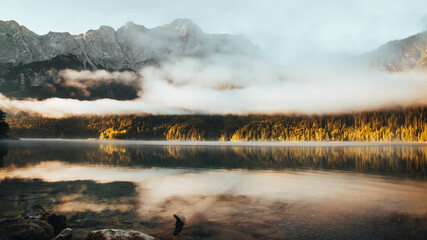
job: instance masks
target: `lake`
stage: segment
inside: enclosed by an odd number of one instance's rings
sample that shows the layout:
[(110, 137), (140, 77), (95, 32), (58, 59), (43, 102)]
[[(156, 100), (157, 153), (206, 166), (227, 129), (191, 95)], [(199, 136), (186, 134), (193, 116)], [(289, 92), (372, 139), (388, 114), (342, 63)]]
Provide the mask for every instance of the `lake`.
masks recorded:
[[(39, 204), (47, 209), (65, 213), (67, 217), (75, 239), (83, 239), (91, 230), (107, 228), (133, 229), (164, 239), (425, 239), (427, 232), (427, 144), (393, 143), (251, 143), (123, 141), (58, 140), (25, 139), (18, 141), (1, 141), (0, 146), (0, 218), (16, 216), (29, 206)], [(174, 213), (186, 216), (188, 221), (180, 235), (173, 238)]]

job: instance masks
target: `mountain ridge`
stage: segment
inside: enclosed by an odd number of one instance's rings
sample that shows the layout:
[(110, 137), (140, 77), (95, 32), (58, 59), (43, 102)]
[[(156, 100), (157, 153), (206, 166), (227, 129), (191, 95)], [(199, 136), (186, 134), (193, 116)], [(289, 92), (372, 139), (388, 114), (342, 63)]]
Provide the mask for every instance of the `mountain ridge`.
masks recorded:
[(368, 53), (368, 55), (372, 58), (374, 65), (383, 69), (387, 71), (394, 72), (410, 70), (415, 69), (423, 69), (427, 68), (427, 30), (413, 35), (403, 39), (399, 39), (390, 41), (384, 44), (375, 50)]
[[(122, 62), (118, 64), (116, 58), (125, 54), (130, 54), (129, 50), (137, 51), (137, 54), (144, 54), (132, 59), (134, 64), (130, 63), (131, 67), (140, 61), (150, 58), (162, 60), (173, 55), (181, 56), (200, 57), (212, 53), (232, 54), (237, 53), (250, 53), (246, 50), (256, 50), (255, 46), (247, 39), (240, 35), (218, 34), (205, 34), (200, 27), (188, 19), (177, 19), (168, 24), (149, 29), (141, 25), (129, 22), (116, 30), (110, 26), (102, 25), (96, 30), (91, 29), (81, 34), (73, 35), (67, 32), (50, 32), (43, 35), (39, 35), (13, 20), (9, 21), (0, 21), (0, 41), (3, 47), (0, 46), (0, 64), (10, 63), (14, 65), (46, 60), (59, 55), (73, 54), (82, 59), (85, 64), (89, 64), (88, 68), (97, 69), (96, 63), (104, 64), (107, 70), (118, 70), (129, 63)], [(94, 55), (94, 50), (101, 50), (104, 55), (110, 57), (110, 62), (98, 55)], [(162, 42), (161, 46), (153, 46), (153, 40), (163, 41), (167, 39), (170, 47)], [(242, 44), (249, 49), (238, 47)]]
[[(59, 86), (61, 81), (60, 71), (68, 68), (75, 70), (93, 70), (104, 69), (108, 71), (137, 71), (148, 65), (157, 65), (172, 59), (185, 57), (204, 58), (217, 54), (247, 56), (260, 56), (260, 50), (246, 38), (241, 35), (219, 34), (207, 34), (196, 24), (189, 19), (177, 19), (167, 24), (151, 28), (129, 22), (116, 29), (102, 24), (98, 29), (90, 29), (83, 33), (74, 35), (67, 32), (49, 32), (43, 35), (38, 35), (26, 27), (13, 20), (7, 21), (0, 21), (0, 92), (10, 97), (24, 98), (29, 97), (45, 98), (61, 96), (82, 99), (88, 99), (72, 89)], [(389, 72), (423, 69), (427, 69), (427, 31), (413, 35), (407, 38), (391, 41), (368, 53), (356, 56), (357, 59)], [(107, 85), (107, 89), (98, 89), (98, 92), (109, 92), (94, 98), (115, 98), (123, 93), (124, 99), (134, 99), (136, 95), (135, 90), (126, 86), (119, 92), (114, 92), (115, 88)], [(25, 76), (25, 84), (27, 89), (32, 90), (25, 92), (20, 91), (20, 83), (19, 77), (22, 72)], [(57, 93), (57, 89), (62, 89), (62, 94)]]
[(121, 71), (126, 70), (137, 71), (144, 65), (157, 64), (172, 58), (187, 57), (203, 58), (215, 54), (234, 54), (257, 55), (259, 50), (246, 38), (240, 35), (218, 34), (206, 34), (199, 26), (188, 19), (176, 19), (170, 23), (150, 29), (132, 22), (127, 23), (116, 30), (109, 26), (102, 25), (96, 30), (91, 29), (82, 34), (73, 35), (67, 32), (50, 32), (43, 35), (39, 35), (13, 20), (9, 21), (0, 21), (0, 85), (13, 85), (12, 89), (18, 90), (18, 76), (21, 72), (25, 74), (28, 86), (37, 86), (50, 81), (54, 81), (59, 76), (45, 73), (53, 69), (60, 71), (53, 60), (58, 58), (75, 63), (68, 68), (79, 70), (91, 70), (104, 69), (108, 71)]

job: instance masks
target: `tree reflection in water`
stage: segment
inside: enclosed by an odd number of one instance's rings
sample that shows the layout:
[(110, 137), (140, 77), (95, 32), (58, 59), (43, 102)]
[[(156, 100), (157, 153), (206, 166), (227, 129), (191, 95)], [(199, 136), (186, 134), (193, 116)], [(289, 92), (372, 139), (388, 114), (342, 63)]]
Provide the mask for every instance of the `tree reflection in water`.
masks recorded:
[[(284, 239), (422, 239), (427, 233), (427, 196), (425, 179), (427, 166), (427, 145), (417, 144), (355, 144), (350, 146), (324, 145), (281, 146), (193, 145), (165, 144), (151, 145), (141, 142), (57, 141), (35, 140), (11, 141), (0, 153), (3, 163), (0, 173), (0, 218), (18, 215), (22, 210), (34, 204), (39, 204), (55, 211), (63, 212), (67, 215), (75, 239), (82, 239), (92, 230), (106, 228), (135, 229), (163, 239), (171, 239), (175, 221), (171, 215), (177, 213), (188, 217), (188, 224), (180, 235), (184, 239)], [(332, 171), (312, 171), (306, 169), (336, 170)], [(353, 172), (373, 173), (368, 175)], [(393, 176), (379, 176), (374, 174), (381, 174)]]
[(0, 141), (0, 168), (4, 167), (4, 165), (3, 158), (7, 155), (8, 151), (8, 149), (7, 142)]
[(9, 154), (4, 159), (4, 166), (24, 166), (52, 160), (73, 163), (81, 163), (122, 166), (181, 168), (266, 169), (316, 169), (347, 170), (359, 172), (392, 175), (425, 179), (427, 170), (427, 145), (419, 144), (382, 144), (342, 146), (248, 146), (222, 145), (145, 145), (140, 142), (131, 143), (87, 141), (63, 142), (47, 141), (42, 144), (30, 141), (21, 141), (9, 145)]

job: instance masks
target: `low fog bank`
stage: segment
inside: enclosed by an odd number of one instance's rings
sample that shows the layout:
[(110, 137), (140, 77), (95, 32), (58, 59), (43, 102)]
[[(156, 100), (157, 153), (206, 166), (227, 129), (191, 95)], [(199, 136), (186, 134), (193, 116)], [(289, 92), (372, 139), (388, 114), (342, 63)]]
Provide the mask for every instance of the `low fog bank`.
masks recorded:
[(343, 113), (376, 109), (387, 107), (427, 104), (427, 72), (419, 70), (392, 73), (381, 70), (356, 61), (340, 61), (304, 64), (295, 64), (292, 68), (282, 67), (264, 59), (252, 57), (229, 55), (218, 55), (205, 58), (182, 58), (170, 60), (158, 66), (146, 66), (137, 73), (131, 72), (82, 71), (66, 70), (60, 73), (65, 78), (64, 83), (84, 91), (90, 86), (103, 82), (119, 82), (130, 86), (141, 87), (137, 99), (128, 101), (105, 99), (90, 101), (54, 98), (38, 101), (34, 99), (16, 100), (0, 95), (0, 108), (12, 114), (23, 112), (35, 113), (51, 117), (60, 117), (68, 115), (93, 114), (129, 114), (133, 113), (168, 114), (285, 114), (295, 113), (318, 114)]
[(140, 77), (138, 73), (128, 71), (124, 72), (117, 72), (119, 71), (109, 72), (105, 70), (91, 71), (88, 70), (78, 71), (66, 69), (59, 72), (59, 74), (63, 79), (63, 85), (69, 87), (73, 87), (80, 90), (84, 95), (89, 96), (90, 94), (89, 88), (94, 87), (100, 86), (104, 84), (119, 83), (126, 86), (130, 86), (136, 89), (140, 89)]

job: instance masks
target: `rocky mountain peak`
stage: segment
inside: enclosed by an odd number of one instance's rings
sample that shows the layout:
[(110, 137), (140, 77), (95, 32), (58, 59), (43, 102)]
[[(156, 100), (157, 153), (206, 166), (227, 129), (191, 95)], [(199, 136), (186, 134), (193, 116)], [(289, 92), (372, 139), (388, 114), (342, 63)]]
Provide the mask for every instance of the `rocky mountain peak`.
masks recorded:
[(15, 21), (14, 20), (6, 21), (1, 21), (0, 19), (0, 30), (4, 31), (9, 30), (9, 31), (12, 30), (18, 30), (20, 29), (20, 25)]
[(99, 31), (111, 32), (115, 32), (115, 29), (109, 26), (103, 25), (102, 24), (98, 30)]
[(136, 24), (134, 22), (130, 21), (131, 22), (128, 22), (123, 26), (118, 29), (118, 31), (127, 31), (125, 30), (134, 31), (142, 31), (140, 32), (147, 30), (147, 28), (146, 27), (142, 25)]
[(10, 37), (17, 34), (36, 34), (34, 33), (24, 26), (19, 25), (16, 21), (12, 20), (10, 21), (0, 21), (0, 35), (6, 36), (5, 35)]
[(413, 69), (423, 69), (427, 68), (427, 31), (425, 31), (409, 37), (404, 39), (391, 41), (378, 48), (377, 50), (370, 53), (374, 60), (374, 64), (386, 70), (395, 72), (398, 71), (403, 71)]
[(13, 21), (0, 21), (0, 83), (5, 83), (16, 80), (20, 72), (24, 72), (30, 81), (30, 85), (38, 85), (47, 81), (51, 77), (44, 74), (52, 69), (72, 68), (93, 70), (100, 69), (105, 69), (109, 71), (132, 70), (137, 71), (146, 64), (160, 63), (172, 58), (183, 57), (192, 57), (203, 58), (215, 54), (252, 54), (258, 50), (250, 41), (240, 36), (221, 34), (207, 34), (202, 31), (199, 26), (188, 19), (177, 19), (166, 25), (150, 29), (132, 22), (128, 22), (117, 30), (107, 26), (101, 26), (96, 30), (90, 30), (83, 34), (75, 35), (64, 33), (50, 32), (44, 35), (39, 35)]
[(195, 34), (199, 34), (203, 33), (202, 29), (196, 24), (194, 23), (189, 19), (177, 19), (173, 21), (170, 24), (166, 25), (167, 28), (172, 29), (179, 33), (179, 35)]

